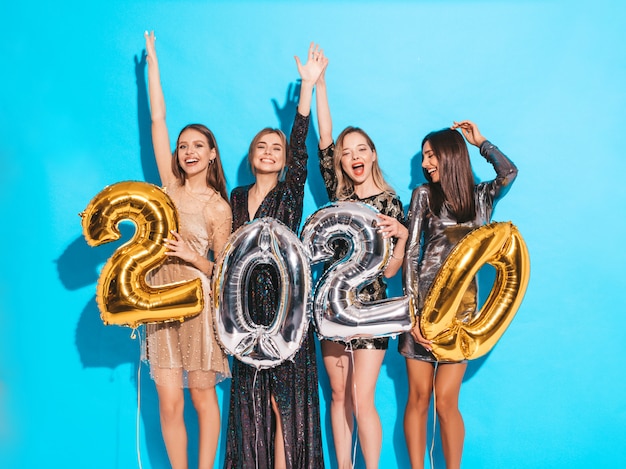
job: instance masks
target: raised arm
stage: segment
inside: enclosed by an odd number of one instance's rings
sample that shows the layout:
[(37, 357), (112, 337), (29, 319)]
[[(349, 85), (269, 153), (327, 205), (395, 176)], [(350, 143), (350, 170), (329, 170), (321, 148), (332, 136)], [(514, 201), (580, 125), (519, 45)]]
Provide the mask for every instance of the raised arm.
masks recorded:
[(495, 201), (504, 196), (517, 176), (518, 170), (514, 163), (495, 146), (484, 137), (483, 137), (475, 123), (465, 120), (466, 121), (454, 122), (453, 129), (459, 128), (469, 143), (479, 148), (481, 154), (494, 168), (496, 172), (496, 178), (487, 184), (490, 198)]
[(316, 86), (316, 102), (317, 116), (319, 131), (319, 149), (323, 150), (329, 147), (333, 143), (332, 130), (332, 120), (329, 106), (325, 76), (326, 66), (318, 79)]
[(146, 32), (145, 33), (147, 61), (148, 65), (148, 85), (151, 115), (152, 125), (152, 136), (153, 148), (162, 185), (167, 186), (175, 179), (171, 168), (171, 160), (172, 156), (169, 137), (166, 122), (166, 108), (161, 83), (158, 63), (155, 46), (155, 37), (154, 32)]

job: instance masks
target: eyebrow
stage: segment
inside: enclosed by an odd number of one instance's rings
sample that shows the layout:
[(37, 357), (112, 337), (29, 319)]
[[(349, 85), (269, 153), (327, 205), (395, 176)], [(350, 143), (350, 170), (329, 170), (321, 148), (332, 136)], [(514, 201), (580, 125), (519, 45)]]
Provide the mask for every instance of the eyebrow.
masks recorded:
[(260, 140), (256, 143), (259, 144), (264, 144), (268, 145), (268, 144), (273, 146), (277, 146), (281, 148), (283, 147), (282, 143), (278, 142), (272, 143), (270, 143), (264, 140)]

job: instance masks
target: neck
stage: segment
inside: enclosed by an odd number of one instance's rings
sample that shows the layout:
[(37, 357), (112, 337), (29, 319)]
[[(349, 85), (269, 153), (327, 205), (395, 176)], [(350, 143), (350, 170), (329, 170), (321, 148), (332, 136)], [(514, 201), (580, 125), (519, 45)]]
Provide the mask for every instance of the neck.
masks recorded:
[(354, 186), (354, 193), (360, 198), (365, 198), (373, 196), (378, 194), (383, 190), (377, 186), (371, 177), (362, 183)]
[(206, 174), (200, 173), (202, 174), (197, 174), (186, 178), (185, 184), (190, 191), (196, 193), (203, 193), (207, 191), (209, 186), (206, 181)]
[(257, 174), (255, 181), (251, 189), (264, 197), (266, 195), (277, 185), (278, 179), (276, 174)]

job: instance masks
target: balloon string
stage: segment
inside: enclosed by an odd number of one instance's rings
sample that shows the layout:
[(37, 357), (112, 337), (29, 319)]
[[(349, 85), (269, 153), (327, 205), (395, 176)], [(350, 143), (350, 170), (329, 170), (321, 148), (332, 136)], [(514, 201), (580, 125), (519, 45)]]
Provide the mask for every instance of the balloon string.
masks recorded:
[(436, 376), (438, 368), (438, 362), (435, 362), (435, 367), (434, 369), (432, 385), (433, 389), (433, 425), (432, 432), (430, 449), (429, 453), (430, 461), (430, 467), (434, 469), (434, 455), (433, 457), (435, 443), (436, 425), (437, 420), (436, 403), (436, 385), (435, 387), (436, 380)]
[(353, 402), (355, 418), (354, 430), (354, 434), (350, 434), (351, 440), (355, 441), (353, 444), (352, 459), (352, 467), (355, 467), (356, 463), (356, 457), (358, 445), (358, 437), (354, 438), (355, 433), (358, 436), (358, 417), (359, 412), (358, 406), (357, 387), (355, 379), (355, 369), (354, 350), (352, 346), (352, 342), (350, 340), (346, 345), (346, 350), (350, 356), (350, 365), (352, 370), (352, 374), (348, 371), (349, 376), (352, 381), (353, 396), (351, 400)]
[(258, 444), (259, 444), (258, 427), (256, 420), (257, 416), (256, 406), (255, 391), (256, 383), (259, 370), (256, 367), (253, 380), (252, 395), (253, 413), (255, 420), (255, 449), (257, 456), (255, 459), (255, 463), (256, 469), (259, 469)]
[[(138, 462), (139, 469), (142, 469), (141, 453), (140, 448), (140, 416), (141, 394), (141, 365), (142, 367), (141, 357), (142, 353), (141, 346), (142, 341), (139, 340), (140, 349), (139, 350), (139, 357), (137, 373), (137, 402), (136, 425), (136, 447)], [(134, 339), (137, 337), (136, 332), (136, 328), (133, 328), (131, 335), (131, 338)]]

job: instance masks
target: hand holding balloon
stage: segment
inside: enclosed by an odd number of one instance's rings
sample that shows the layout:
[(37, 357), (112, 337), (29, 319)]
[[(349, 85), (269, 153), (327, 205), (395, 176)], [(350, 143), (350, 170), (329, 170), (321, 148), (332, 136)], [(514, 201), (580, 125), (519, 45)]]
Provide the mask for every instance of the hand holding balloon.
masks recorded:
[(423, 337), (420, 327), (419, 322), (416, 324), (411, 331), (411, 335), (416, 342), (417, 342), (421, 345), (428, 351), (432, 351), (432, 342), (429, 340)]
[(177, 257), (187, 262), (195, 264), (199, 257), (198, 253), (189, 247), (189, 245), (185, 242), (180, 234), (174, 230), (169, 231), (174, 237), (174, 239), (166, 238), (163, 242), (168, 249), (165, 253), (166, 256), (172, 256)]
[(382, 234), (383, 238), (395, 238), (406, 241), (408, 238), (408, 229), (403, 225), (395, 218), (382, 214), (378, 214), (379, 219), (377, 225), (378, 227), (378, 231)]

